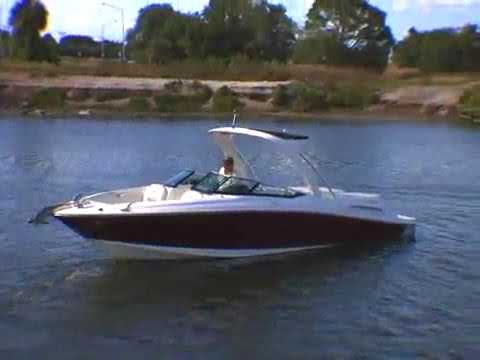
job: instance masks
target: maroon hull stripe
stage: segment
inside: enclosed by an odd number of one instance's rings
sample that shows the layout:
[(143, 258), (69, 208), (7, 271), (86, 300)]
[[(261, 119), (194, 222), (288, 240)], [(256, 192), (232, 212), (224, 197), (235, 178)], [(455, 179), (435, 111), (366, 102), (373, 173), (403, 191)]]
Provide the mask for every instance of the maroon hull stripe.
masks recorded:
[(391, 224), (366, 220), (315, 214), (275, 213), (260, 212), (246, 213), (153, 215), (131, 216), (103, 216), (65, 217), (59, 219), (83, 237), (95, 239), (136, 244), (178, 247), (220, 249), (258, 249), (302, 247), (337, 244), (349, 242), (382, 241), (396, 239), (402, 235), (406, 226), (399, 224)]

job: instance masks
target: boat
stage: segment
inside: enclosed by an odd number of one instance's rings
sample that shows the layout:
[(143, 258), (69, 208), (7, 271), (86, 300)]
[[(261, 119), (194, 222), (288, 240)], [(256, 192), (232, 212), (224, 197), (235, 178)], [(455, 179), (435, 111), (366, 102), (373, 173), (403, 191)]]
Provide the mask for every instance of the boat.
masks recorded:
[[(235, 120), (231, 126), (215, 128), (209, 131), (223, 151), (224, 158), (228, 160), (220, 171), (201, 173), (194, 170), (182, 170), (162, 183), (133, 188), (116, 190), (85, 196), (77, 196), (71, 201), (48, 207), (38, 214), (32, 222), (43, 222), (46, 214), (51, 215), (83, 237), (94, 240), (116, 258), (129, 259), (237, 258), (303, 252), (340, 246), (357, 245), (367, 243), (382, 243), (395, 239), (414, 238), (416, 218), (401, 215), (385, 206), (378, 194), (355, 193), (333, 188), (326, 182), (319, 169), (302, 150), (309, 137), (282, 131), (274, 131), (236, 126)], [(273, 186), (257, 179), (253, 165), (245, 158), (237, 142), (240, 137), (268, 143), (294, 157), (310, 171), (305, 171), (305, 184), (300, 186)], [(225, 167), (229, 164), (234, 166), (234, 171)]]

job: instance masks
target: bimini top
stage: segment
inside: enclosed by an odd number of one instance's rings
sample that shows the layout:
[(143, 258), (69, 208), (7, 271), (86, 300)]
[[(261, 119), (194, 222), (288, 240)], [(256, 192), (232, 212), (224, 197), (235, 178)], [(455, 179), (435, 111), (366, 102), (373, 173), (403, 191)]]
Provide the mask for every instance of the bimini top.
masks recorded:
[(259, 138), (269, 141), (278, 143), (293, 142), (306, 140), (310, 137), (307, 136), (289, 133), (285, 132), (265, 130), (251, 128), (235, 127), (223, 127), (219, 128), (212, 129), (208, 132), (212, 134), (225, 135), (241, 135)]

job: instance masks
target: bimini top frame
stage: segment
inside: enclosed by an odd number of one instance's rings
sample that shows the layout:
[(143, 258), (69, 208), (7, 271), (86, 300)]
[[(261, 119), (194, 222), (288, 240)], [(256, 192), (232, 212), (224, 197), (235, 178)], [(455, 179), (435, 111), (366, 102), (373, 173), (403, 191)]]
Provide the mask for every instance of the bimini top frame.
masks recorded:
[(305, 173), (304, 177), (306, 184), (310, 189), (312, 193), (319, 194), (319, 188), (317, 182), (319, 178), (328, 189), (333, 198), (335, 195), (330, 185), (322, 175), (317, 167), (308, 158), (302, 150), (309, 137), (307, 136), (289, 133), (284, 131), (274, 131), (251, 128), (237, 127), (234, 120), (233, 126), (229, 127), (223, 127), (211, 129), (209, 133), (213, 135), (216, 141), (222, 149), (225, 157), (231, 157), (235, 160), (236, 166), (239, 176), (243, 177), (256, 179), (254, 171), (234, 142), (234, 136), (243, 136), (255, 138), (267, 141), (279, 146), (288, 153), (298, 155), (313, 171), (317, 175), (318, 179), (312, 179)]

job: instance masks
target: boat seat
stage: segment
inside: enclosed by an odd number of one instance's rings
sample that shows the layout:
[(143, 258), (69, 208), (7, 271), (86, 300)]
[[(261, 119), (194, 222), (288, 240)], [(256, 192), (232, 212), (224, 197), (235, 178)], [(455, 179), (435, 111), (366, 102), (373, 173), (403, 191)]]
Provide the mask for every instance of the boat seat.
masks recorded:
[(177, 186), (179, 187), (169, 189), (168, 194), (168, 196), (166, 200), (173, 201), (177, 201), (181, 199), (183, 195), (191, 189), (191, 185), (180, 185), (182, 186)]
[(180, 200), (183, 201), (193, 201), (198, 200), (203, 198), (204, 196), (203, 194), (196, 191), (190, 190), (188, 191), (187, 191), (181, 196)]
[(153, 184), (145, 188), (143, 195), (143, 201), (165, 201), (168, 197), (168, 188), (162, 185), (158, 184)]

